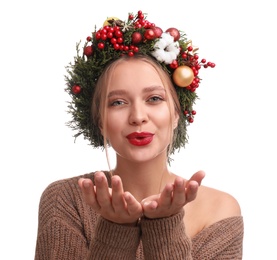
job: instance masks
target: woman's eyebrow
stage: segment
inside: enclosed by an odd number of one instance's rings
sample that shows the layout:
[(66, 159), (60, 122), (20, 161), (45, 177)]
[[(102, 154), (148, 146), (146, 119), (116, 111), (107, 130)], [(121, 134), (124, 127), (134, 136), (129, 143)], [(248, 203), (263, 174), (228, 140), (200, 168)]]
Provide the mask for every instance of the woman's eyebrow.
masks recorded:
[(165, 92), (165, 88), (161, 86), (157, 85), (157, 87), (155, 84), (154, 86), (150, 86), (143, 89), (143, 92), (151, 92), (157, 90), (161, 90)]
[[(156, 90), (160, 90), (166, 92), (164, 88), (165, 87), (159, 86), (154, 85), (154, 86), (145, 87), (143, 90), (144, 93), (151, 92)], [(113, 96), (119, 95), (123, 95), (127, 93), (127, 91), (122, 89), (118, 89), (120, 90), (114, 90), (110, 92), (109, 93), (107, 97), (109, 98)]]
[(128, 92), (125, 90), (115, 90), (108, 93), (108, 98), (113, 96), (126, 94)]

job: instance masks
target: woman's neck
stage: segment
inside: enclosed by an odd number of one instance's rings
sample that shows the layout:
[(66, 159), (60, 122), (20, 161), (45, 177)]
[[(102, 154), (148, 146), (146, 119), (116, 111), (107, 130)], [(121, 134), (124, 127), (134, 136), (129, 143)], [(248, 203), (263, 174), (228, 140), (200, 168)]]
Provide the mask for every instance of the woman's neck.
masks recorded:
[(167, 161), (162, 158), (157, 158), (154, 160), (147, 162), (133, 162), (127, 161), (122, 158), (118, 158), (116, 166), (114, 170), (112, 171), (113, 175), (117, 175), (121, 177), (123, 184), (124, 190), (129, 192), (139, 201), (149, 196), (160, 193), (164, 187), (167, 182), (173, 182), (173, 174), (168, 171)]

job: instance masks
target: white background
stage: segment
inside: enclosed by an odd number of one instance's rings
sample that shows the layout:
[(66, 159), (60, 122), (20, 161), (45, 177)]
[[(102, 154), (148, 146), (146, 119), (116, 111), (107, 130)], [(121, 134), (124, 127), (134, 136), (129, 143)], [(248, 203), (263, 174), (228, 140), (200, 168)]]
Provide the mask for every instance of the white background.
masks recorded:
[(200, 98), (196, 106), (197, 114), (195, 121), (189, 128), (189, 146), (176, 155), (172, 167), (174, 172), (187, 178), (198, 169), (206, 170), (206, 177), (203, 184), (227, 191), (236, 197), (240, 203), (245, 222), (244, 260), (277, 259), (276, 246), (276, 202), (277, 194), (274, 179), (276, 175), (276, 95), (276, 64), (277, 60), (276, 17), (273, 1), (245, 1), (241, 0), (225, 1), (214, 0), (206, 1), (156, 1), (92, 1), (81, 0), (56, 1), (14, 0), (0, 3), (0, 61), (1, 67), (0, 87), (1, 91), (0, 106), (1, 120), (0, 137), (1, 161), (0, 165), (1, 179), (0, 199), (1, 213), (0, 230), (1, 242), (0, 259), (33, 259), (36, 240), (38, 203), (41, 193), (48, 184), (55, 180), (107, 168), (105, 156), (100, 150), (92, 149), (81, 137), (74, 143), (71, 130), (66, 127), (65, 123), (69, 118), (66, 112), (67, 95), (64, 91), (65, 83), (64, 79), (65, 67), (75, 54), (75, 43), (86, 38), (94, 29), (95, 24), (99, 28), (108, 16), (116, 16), (126, 21), (128, 13), (140, 10), (148, 14), (148, 20), (163, 28), (175, 27), (186, 32), (188, 36), (199, 49), (200, 57), (216, 62), (216, 69), (200, 70), (203, 81), (198, 91)]

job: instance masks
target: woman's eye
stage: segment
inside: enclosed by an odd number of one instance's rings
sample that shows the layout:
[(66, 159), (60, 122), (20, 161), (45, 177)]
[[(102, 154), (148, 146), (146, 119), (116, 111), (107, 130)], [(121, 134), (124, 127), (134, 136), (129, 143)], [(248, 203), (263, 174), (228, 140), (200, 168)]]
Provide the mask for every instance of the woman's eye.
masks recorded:
[(163, 101), (164, 99), (162, 97), (158, 96), (154, 96), (148, 99), (150, 100), (147, 101), (154, 102)]
[(111, 106), (118, 106), (124, 104), (124, 102), (120, 100), (116, 100), (111, 102), (108, 104)]

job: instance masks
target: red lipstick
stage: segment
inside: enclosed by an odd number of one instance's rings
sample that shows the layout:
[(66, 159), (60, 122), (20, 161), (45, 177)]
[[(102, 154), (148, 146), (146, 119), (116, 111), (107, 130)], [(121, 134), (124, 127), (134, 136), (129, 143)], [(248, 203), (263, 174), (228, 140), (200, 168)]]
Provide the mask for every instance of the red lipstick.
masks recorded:
[(152, 142), (154, 134), (147, 132), (134, 132), (126, 136), (128, 140), (132, 145), (139, 146), (143, 146), (148, 144)]

